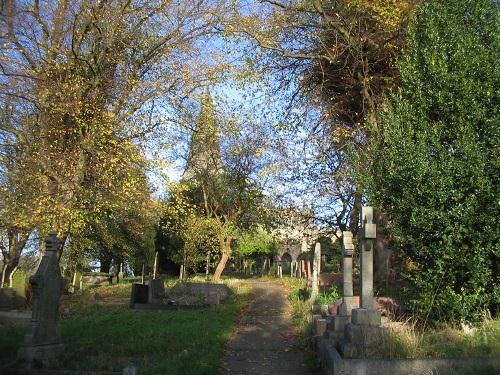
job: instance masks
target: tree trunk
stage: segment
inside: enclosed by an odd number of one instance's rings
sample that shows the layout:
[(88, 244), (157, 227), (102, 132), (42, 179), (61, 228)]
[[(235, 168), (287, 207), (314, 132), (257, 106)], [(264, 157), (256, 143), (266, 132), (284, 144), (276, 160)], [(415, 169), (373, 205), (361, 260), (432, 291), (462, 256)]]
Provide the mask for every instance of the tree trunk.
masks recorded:
[(18, 267), (22, 251), (24, 248), (29, 237), (29, 233), (14, 230), (8, 232), (8, 248), (6, 252), (5, 248), (2, 252), (4, 265), (0, 279), (2, 283), (0, 287), (3, 287), (5, 282), (10, 283), (11, 281), (11, 276), (15, 271)]
[(354, 194), (354, 197), (353, 208), (352, 208), (349, 220), (349, 229), (353, 235), (353, 237), (356, 237), (358, 228), (359, 226), (360, 214), (362, 202), (362, 197), (360, 193), (356, 191)]
[(219, 281), (223, 271), (229, 258), (229, 257), (227, 254), (223, 253), (221, 258), (215, 270), (213, 280), (215, 281)]
[(60, 237), (58, 237), (59, 239), (58, 247), (57, 248), (57, 252), (58, 260), (60, 260), (63, 252), (66, 241), (68, 237), (68, 234), (65, 234)]
[(224, 238), (220, 238), (219, 243), (220, 241), (220, 247), (222, 254), (221, 258), (218, 264), (214, 273), (214, 281), (219, 281), (223, 271), (224, 271), (227, 262), (231, 253), (231, 247), (232, 237), (222, 237)]

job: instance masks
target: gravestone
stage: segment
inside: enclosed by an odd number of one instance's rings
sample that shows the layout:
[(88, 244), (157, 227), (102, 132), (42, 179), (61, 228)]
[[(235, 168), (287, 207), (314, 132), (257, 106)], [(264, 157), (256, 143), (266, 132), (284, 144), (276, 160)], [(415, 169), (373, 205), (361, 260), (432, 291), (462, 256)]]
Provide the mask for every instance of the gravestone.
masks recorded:
[(333, 318), (333, 325), (332, 330), (328, 332), (328, 337), (334, 342), (343, 338), (344, 334), (345, 326), (350, 322), (351, 318), (353, 294), (352, 261), (352, 259), (354, 252), (354, 245), (352, 241), (353, 236), (350, 231), (342, 231), (342, 265), (343, 287), (343, 293), (342, 302), (337, 309), (337, 313)]
[(352, 310), (352, 314), (351, 323), (345, 325), (344, 335), (344, 339), (339, 346), (339, 350), (344, 357), (349, 358), (365, 358), (377, 356), (382, 348), (386, 338), (386, 330), (381, 324), (381, 315), (379, 311), (373, 308), (373, 244), (376, 237), (376, 224), (373, 223), (373, 211), (372, 207), (362, 207), (361, 216), (361, 228), (360, 232), (361, 250), (361, 296), (360, 303), (361, 307)]
[(362, 207), (361, 218), (360, 243), (361, 241), (361, 307), (367, 309), (373, 309), (373, 299), (374, 295), (373, 288), (373, 255), (374, 241), (376, 237), (376, 224), (373, 223), (373, 207)]
[(131, 290), (131, 294), (130, 307), (133, 308), (136, 303), (140, 304), (144, 304), (148, 303), (148, 292), (149, 288), (147, 285), (134, 283), (133, 282)]
[(319, 280), (318, 276), (320, 271), (321, 253), (321, 245), (318, 241), (315, 246), (313, 262), (312, 284), (312, 288), (310, 300), (313, 304), (316, 300), (318, 295), (319, 284)]
[(353, 282), (352, 269), (353, 263), (352, 259), (354, 254), (354, 245), (352, 241), (353, 234), (349, 231), (342, 232), (343, 236), (342, 251), (342, 261), (343, 283), (343, 296), (342, 303), (339, 310), (340, 315), (351, 316), (353, 293)]
[(120, 267), (117, 277), (117, 283), (118, 283), (123, 280), (124, 275), (123, 270), (123, 263), (120, 263)]
[(29, 328), (24, 337), (24, 341), (18, 352), (18, 363), (22, 366), (28, 368), (39, 368), (45, 365), (47, 362), (56, 358), (63, 352), (64, 348), (61, 339), (59, 321), (59, 302), (63, 288), (63, 281), (61, 276), (57, 251), (59, 241), (55, 232), (51, 232), (46, 239), (46, 252), (41, 261), (37, 271), (29, 280), (32, 291), (33, 309)]
[(162, 303), (166, 296), (165, 293), (164, 283), (163, 279), (153, 279), (149, 281), (148, 287), (148, 303)]

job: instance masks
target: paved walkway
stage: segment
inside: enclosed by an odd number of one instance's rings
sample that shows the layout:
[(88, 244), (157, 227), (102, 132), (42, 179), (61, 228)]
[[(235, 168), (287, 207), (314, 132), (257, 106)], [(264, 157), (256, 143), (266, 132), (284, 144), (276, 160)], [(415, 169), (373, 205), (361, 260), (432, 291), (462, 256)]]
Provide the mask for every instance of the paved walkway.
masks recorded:
[(252, 282), (254, 297), (241, 319), (234, 334), (229, 343), (220, 372), (221, 375), (234, 374), (285, 375), (304, 375), (308, 373), (304, 360), (304, 354), (299, 345), (299, 338), (291, 320), (290, 309), (285, 290), (279, 285), (268, 282)]

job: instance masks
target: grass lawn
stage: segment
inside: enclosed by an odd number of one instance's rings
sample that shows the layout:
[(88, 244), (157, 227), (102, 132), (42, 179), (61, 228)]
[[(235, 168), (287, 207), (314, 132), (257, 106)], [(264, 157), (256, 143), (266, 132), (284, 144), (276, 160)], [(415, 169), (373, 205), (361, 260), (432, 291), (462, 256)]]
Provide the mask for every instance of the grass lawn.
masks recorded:
[[(81, 310), (66, 315), (61, 319), (62, 336), (66, 348), (64, 357), (53, 367), (76, 370), (86, 370), (119, 371), (130, 362), (138, 365), (142, 374), (216, 374), (221, 360), (225, 344), (229, 339), (240, 312), (248, 301), (248, 288), (243, 286), (235, 288), (233, 282), (233, 290), (237, 293), (226, 303), (219, 306), (194, 310), (164, 311), (133, 311), (124, 306), (110, 306), (79, 304)], [(0, 363), (7, 363), (14, 359), (25, 329), (0, 326)], [(123, 296), (131, 284), (112, 287), (106, 287), (95, 289), (101, 296)]]

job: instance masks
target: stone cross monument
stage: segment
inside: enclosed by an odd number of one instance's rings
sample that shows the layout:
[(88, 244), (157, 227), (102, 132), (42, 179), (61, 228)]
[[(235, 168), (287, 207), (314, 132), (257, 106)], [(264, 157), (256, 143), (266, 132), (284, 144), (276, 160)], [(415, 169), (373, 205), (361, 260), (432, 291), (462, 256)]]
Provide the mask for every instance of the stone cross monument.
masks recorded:
[(55, 232), (53, 230), (46, 239), (46, 252), (41, 261), (37, 271), (29, 280), (33, 295), (33, 305), (31, 322), (27, 332), (24, 337), (24, 341), (18, 353), (18, 362), (23, 366), (29, 368), (39, 368), (46, 364), (48, 361), (57, 357), (63, 352), (64, 347), (61, 341), (59, 322), (59, 301), (63, 287), (63, 283), (60, 271), (57, 253), (59, 241)]
[(338, 350), (345, 358), (361, 358), (376, 357), (384, 346), (386, 335), (386, 330), (381, 324), (381, 315), (379, 311), (373, 308), (373, 254), (374, 248), (373, 243), (376, 236), (376, 226), (373, 222), (373, 211), (372, 207), (362, 207), (360, 235), (361, 249), (361, 295), (360, 308), (352, 309), (351, 314), (351, 322), (345, 325), (344, 338), (339, 344)]
[(376, 237), (376, 224), (373, 223), (373, 207), (362, 207), (361, 216), (360, 240), (361, 244), (361, 295), (360, 308), (373, 309), (373, 303), (374, 293), (373, 290), (373, 256), (374, 240)]

